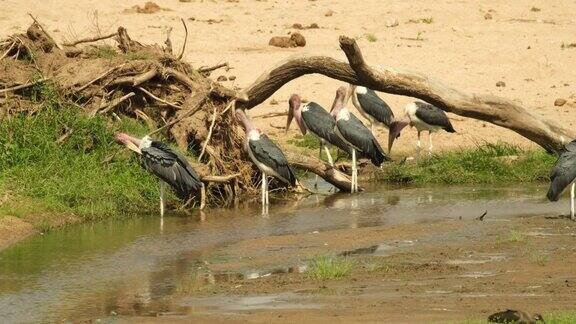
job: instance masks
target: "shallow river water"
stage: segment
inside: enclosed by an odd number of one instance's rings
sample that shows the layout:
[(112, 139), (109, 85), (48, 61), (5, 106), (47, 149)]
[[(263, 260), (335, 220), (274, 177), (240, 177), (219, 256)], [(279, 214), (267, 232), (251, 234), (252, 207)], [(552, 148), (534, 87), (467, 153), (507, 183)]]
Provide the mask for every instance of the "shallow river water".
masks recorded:
[[(234, 242), (257, 237), (337, 229), (379, 226), (402, 223), (429, 222), (442, 219), (475, 218), (487, 210), (491, 221), (517, 216), (536, 215), (556, 215), (567, 212), (567, 200), (552, 204), (544, 200), (546, 187), (542, 186), (524, 186), (500, 188), (478, 186), (409, 188), (373, 186), (361, 194), (316, 195), (297, 202), (279, 202), (271, 206), (267, 217), (262, 216), (259, 206), (212, 210), (187, 216), (168, 214), (162, 227), (158, 215), (148, 215), (133, 219), (82, 225), (33, 237), (0, 252), (0, 317), (3, 322), (27, 322), (107, 318), (114, 314), (138, 315), (177, 312), (179, 307), (191, 307), (191, 300), (176, 307), (169, 300), (174, 295), (183, 293), (183, 287), (190, 284), (191, 274), (201, 268), (210, 252)], [(242, 307), (242, 303), (257, 303), (262, 301), (231, 301), (229, 307)]]

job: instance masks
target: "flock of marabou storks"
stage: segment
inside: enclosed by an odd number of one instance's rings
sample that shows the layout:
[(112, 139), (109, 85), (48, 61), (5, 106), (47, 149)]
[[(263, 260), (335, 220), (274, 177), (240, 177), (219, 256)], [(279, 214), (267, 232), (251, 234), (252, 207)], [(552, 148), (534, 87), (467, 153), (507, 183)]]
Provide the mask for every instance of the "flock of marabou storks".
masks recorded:
[[(417, 155), (421, 154), (421, 132), (427, 131), (429, 136), (428, 154), (432, 152), (432, 133), (442, 129), (451, 133), (456, 132), (445, 112), (439, 108), (428, 103), (417, 101), (406, 105), (402, 118), (396, 119), (390, 107), (373, 90), (361, 86), (349, 85), (348, 90), (345, 86), (339, 87), (329, 112), (316, 102), (303, 103), (299, 95), (293, 94), (289, 99), (289, 108), (286, 129), (286, 133), (294, 119), (303, 134), (311, 133), (320, 140), (320, 158), (324, 151), (329, 164), (333, 166), (334, 161), (327, 146), (331, 145), (350, 155), (352, 159), (351, 192), (358, 192), (358, 181), (357, 158), (367, 158), (376, 166), (380, 166), (391, 159), (383, 150), (374, 134), (374, 124), (380, 124), (388, 129), (388, 155), (394, 142), (404, 128), (409, 125), (417, 129)], [(144, 168), (161, 179), (160, 184), (160, 213), (164, 215), (164, 196), (165, 184), (170, 185), (177, 196), (183, 200), (195, 195), (200, 197), (200, 209), (205, 205), (205, 188), (200, 178), (184, 157), (162, 142), (153, 140), (147, 136), (141, 139), (122, 133), (118, 133), (115, 140), (141, 155)], [(273, 177), (290, 187), (296, 186), (297, 178), (281, 149), (265, 134), (255, 126), (243, 110), (237, 109), (235, 113), (236, 120), (243, 125), (245, 132), (244, 148), (250, 159), (262, 173), (261, 189), (262, 193), (261, 201), (263, 206), (269, 205), (268, 177)], [(550, 175), (551, 183), (547, 196), (550, 201), (557, 201), (564, 190), (571, 184), (571, 218), (574, 219), (574, 198), (576, 171), (576, 139), (566, 145)], [(350, 99), (357, 110), (370, 124), (369, 128), (346, 107)]]

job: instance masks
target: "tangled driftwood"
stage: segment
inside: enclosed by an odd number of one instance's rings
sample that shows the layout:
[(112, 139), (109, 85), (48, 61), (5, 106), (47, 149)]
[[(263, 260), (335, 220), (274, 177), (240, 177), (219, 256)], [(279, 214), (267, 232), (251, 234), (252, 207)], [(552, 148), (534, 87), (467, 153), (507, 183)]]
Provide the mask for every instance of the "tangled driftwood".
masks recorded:
[[(13, 35), (0, 42), (0, 105), (4, 116), (24, 111), (29, 100), (24, 90), (36, 84), (50, 82), (58, 91), (63, 100), (84, 109), (90, 116), (111, 114), (143, 119), (151, 128), (151, 133), (161, 132), (176, 142), (180, 148), (199, 154), (201, 161), (195, 165), (206, 182), (210, 182), (209, 191), (212, 204), (224, 204), (243, 194), (251, 195), (257, 193), (257, 171), (247, 160), (241, 148), (243, 133), (237, 126), (233, 117), (234, 106), (238, 109), (251, 109), (265, 100), (286, 83), (305, 74), (317, 73), (346, 82), (366, 86), (379, 91), (416, 97), (434, 104), (443, 109), (462, 116), (479, 119), (511, 129), (551, 151), (556, 151), (574, 137), (574, 132), (539, 117), (511, 101), (493, 96), (464, 94), (418, 73), (368, 66), (354, 39), (340, 36), (340, 46), (345, 53), (349, 63), (322, 56), (310, 56), (291, 58), (266, 71), (252, 84), (239, 92), (227, 88), (207, 78), (212, 71), (229, 65), (223, 64), (213, 67), (195, 69), (172, 54), (172, 45), (168, 38), (166, 46), (144, 45), (131, 39), (126, 29), (120, 27), (116, 33), (69, 42), (61, 49), (35, 20), (25, 34)], [(316, 173), (343, 191), (350, 191), (350, 178), (342, 172), (317, 159), (292, 153), (288, 149), (287, 156), (294, 166)], [(108, 38), (116, 40), (117, 48), (104, 45), (85, 45)]]

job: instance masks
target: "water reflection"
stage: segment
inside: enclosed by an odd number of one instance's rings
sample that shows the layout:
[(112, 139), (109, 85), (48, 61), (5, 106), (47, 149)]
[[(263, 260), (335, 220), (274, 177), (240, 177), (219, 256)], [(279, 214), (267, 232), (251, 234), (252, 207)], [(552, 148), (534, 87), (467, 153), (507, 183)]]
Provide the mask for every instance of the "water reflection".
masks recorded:
[[(31, 238), (0, 253), (0, 318), (7, 322), (28, 322), (91, 319), (115, 315), (137, 315), (184, 314), (192, 311), (193, 299), (179, 304), (176, 297), (189, 295), (191, 291), (210, 289), (222, 281), (239, 281), (271, 275), (283, 271), (295, 271), (299, 260), (286, 260), (286, 264), (277, 269), (248, 269), (224, 273), (211, 271), (211, 264), (226, 262), (225, 257), (216, 261), (213, 252), (223, 246), (239, 241), (257, 237), (405, 223), (428, 222), (440, 219), (473, 219), (488, 209), (487, 221), (494, 221), (521, 215), (555, 215), (565, 211), (565, 204), (546, 204), (542, 198), (545, 188), (541, 186), (524, 186), (517, 188), (449, 187), (406, 188), (386, 186), (375, 186), (358, 195), (342, 194), (317, 195), (298, 201), (277, 201), (269, 207), (268, 218), (262, 218), (259, 204), (238, 203), (236, 209), (198, 212), (186, 217), (176, 214), (166, 214), (162, 230), (158, 227), (160, 219), (156, 214), (128, 220), (82, 225)], [(374, 253), (389, 253), (406, 247), (393, 241), (374, 247)], [(326, 194), (329, 188), (320, 186), (320, 190)]]

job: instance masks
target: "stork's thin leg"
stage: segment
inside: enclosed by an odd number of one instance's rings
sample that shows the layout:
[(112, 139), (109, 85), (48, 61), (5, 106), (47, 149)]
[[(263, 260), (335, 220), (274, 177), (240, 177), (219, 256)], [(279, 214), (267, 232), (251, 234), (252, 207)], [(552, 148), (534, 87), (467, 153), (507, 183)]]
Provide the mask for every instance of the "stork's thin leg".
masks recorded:
[(265, 203), (265, 190), (266, 192), (265, 183), (266, 175), (263, 173), (262, 173), (261, 190), (261, 203), (264, 207)]
[(269, 186), (268, 179), (269, 178), (265, 177), (265, 196), (266, 194), (265, 199), (265, 203), (267, 207), (269, 204), (269, 191), (268, 184)]
[(421, 157), (420, 156), (421, 146), (421, 133), (418, 129), (417, 135), (418, 139), (417, 137), (417, 158)]
[(374, 135), (374, 125), (373, 127), (374, 124), (371, 120), (370, 122), (370, 130), (373, 135)]
[(575, 189), (576, 183), (572, 183), (571, 188), (570, 198), (571, 200), (571, 220), (575, 220)]
[(200, 193), (200, 210), (204, 209), (205, 206), (206, 194), (205, 186), (202, 182)]
[[(319, 154), (319, 156), (318, 156), (321, 161), (322, 158), (322, 154), (323, 146), (323, 142), (321, 139), (320, 143)], [(316, 173), (315, 180), (314, 188), (317, 189), (318, 185), (319, 176)]]
[(324, 149), (327, 156), (328, 162), (333, 168), (334, 165), (334, 161), (331, 155), (330, 151), (326, 145), (324, 145)]
[(163, 231), (164, 220), (163, 215), (164, 217), (164, 199), (165, 183), (162, 181), (160, 181), (160, 213), (161, 217), (160, 222), (160, 230)]
[(428, 153), (430, 157), (432, 154), (432, 150), (433, 146), (432, 141), (432, 133), (433, 132), (429, 131), (429, 144)]
[(159, 187), (160, 193), (160, 214), (163, 219), (164, 213), (164, 187), (165, 185), (163, 181), (160, 181), (160, 189)]
[(354, 148), (352, 151), (352, 184), (351, 193), (355, 193), (357, 189), (357, 175), (356, 156), (356, 151)]

